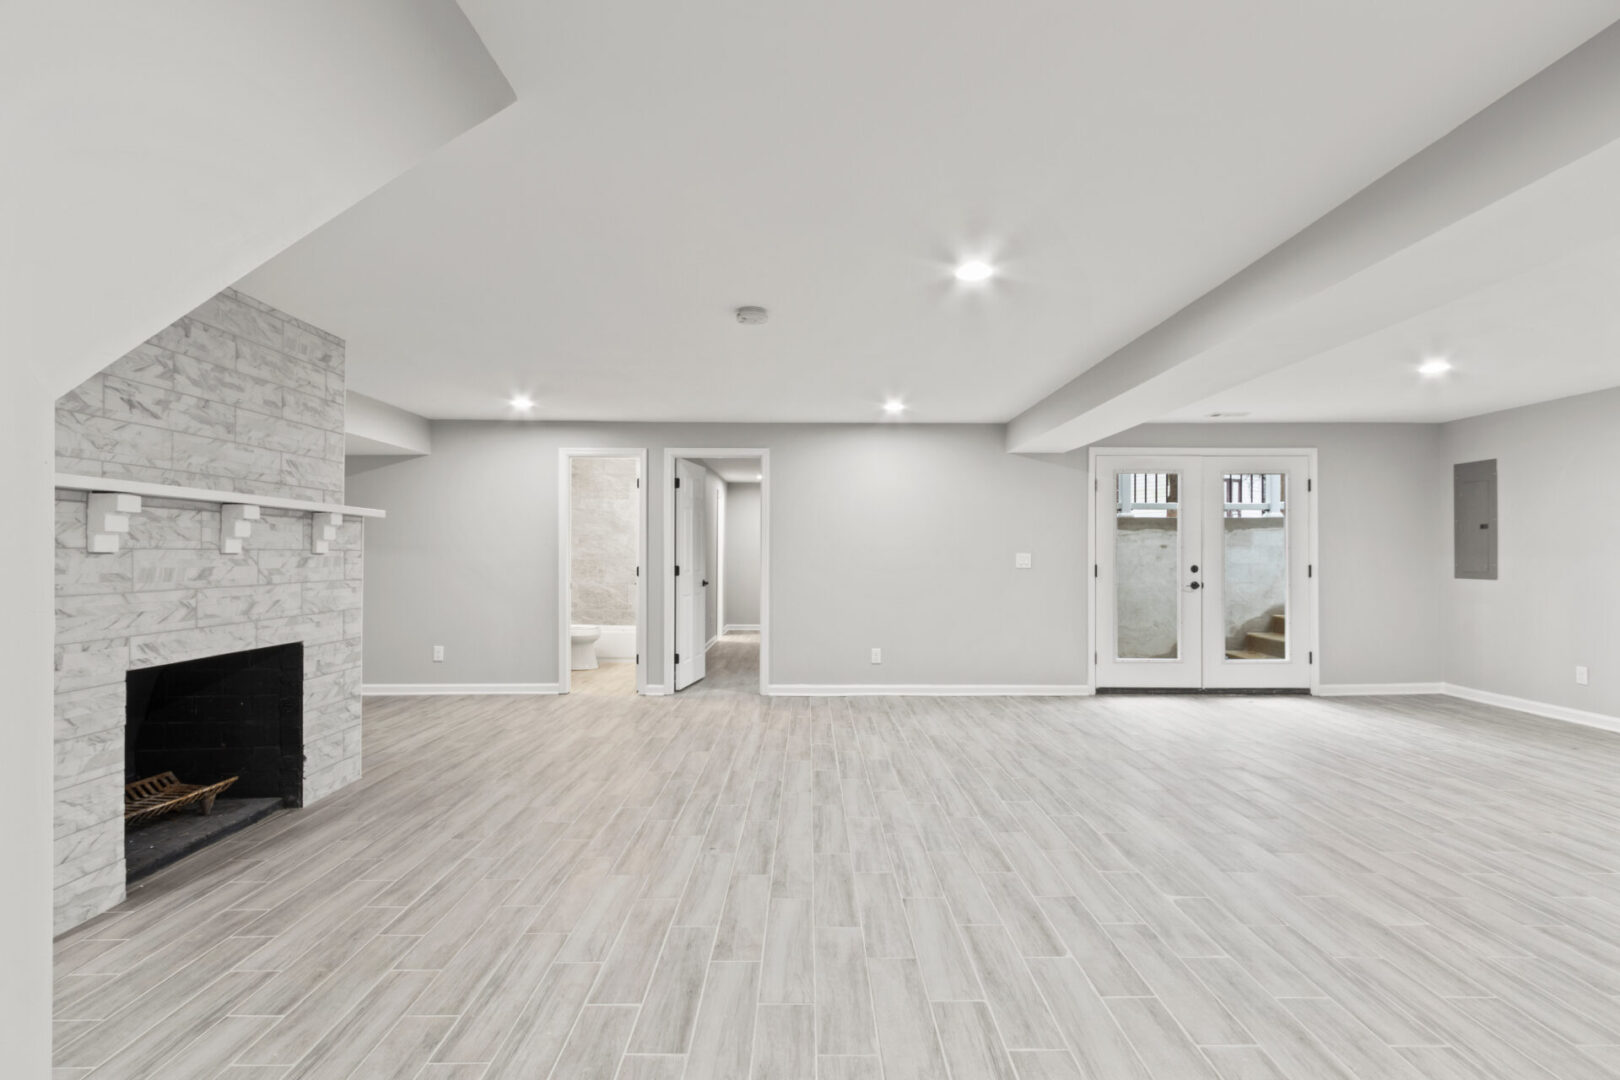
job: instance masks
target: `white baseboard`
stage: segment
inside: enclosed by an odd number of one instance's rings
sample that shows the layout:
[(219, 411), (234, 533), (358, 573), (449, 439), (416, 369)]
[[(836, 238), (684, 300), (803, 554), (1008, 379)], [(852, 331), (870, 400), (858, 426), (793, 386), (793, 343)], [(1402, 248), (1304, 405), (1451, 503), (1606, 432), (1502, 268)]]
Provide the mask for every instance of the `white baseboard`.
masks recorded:
[(766, 694), (773, 696), (977, 696), (988, 697), (1011, 696), (1091, 696), (1094, 689), (1090, 685), (1070, 684), (1042, 685), (1019, 684), (997, 685), (957, 684), (891, 684), (887, 685), (773, 684), (766, 688)]
[(717, 633), (709, 638), (705, 645), (705, 651), (712, 648), (718, 642), (721, 634)]
[(1462, 699), (1548, 718), (1620, 733), (1620, 717), (1613, 716), (1450, 684), (1444, 684), (1444, 694)]
[(562, 692), (558, 683), (532, 684), (489, 684), (367, 684), (362, 687), (362, 696), (440, 696), (473, 695), (553, 695)]
[(1433, 695), (1446, 693), (1445, 684), (1437, 682), (1430, 683), (1375, 683), (1353, 684), (1321, 684), (1312, 691), (1313, 695), (1326, 697), (1343, 696), (1384, 696), (1407, 695)]
[(665, 696), (669, 694), (667, 687), (661, 684), (649, 684), (642, 690), (642, 694), (646, 696)]
[(760, 624), (726, 624), (722, 630), (722, 634), (753, 632), (760, 632)]

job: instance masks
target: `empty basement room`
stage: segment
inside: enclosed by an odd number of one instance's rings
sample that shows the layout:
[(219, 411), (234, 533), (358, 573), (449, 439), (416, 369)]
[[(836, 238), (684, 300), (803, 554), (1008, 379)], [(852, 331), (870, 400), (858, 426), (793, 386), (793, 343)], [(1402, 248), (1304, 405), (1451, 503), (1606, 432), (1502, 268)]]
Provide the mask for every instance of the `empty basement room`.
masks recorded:
[(1620, 1073), (1620, 200), (1620, 0), (1403, 0), (777, 6), (537, 4), (515, 0), (186, 3), (15, 3), (0, 14), (2, 405), (0, 626), (8, 691), (0, 804), (0, 1038), (7, 1077), (65, 1080), (1586, 1080)]

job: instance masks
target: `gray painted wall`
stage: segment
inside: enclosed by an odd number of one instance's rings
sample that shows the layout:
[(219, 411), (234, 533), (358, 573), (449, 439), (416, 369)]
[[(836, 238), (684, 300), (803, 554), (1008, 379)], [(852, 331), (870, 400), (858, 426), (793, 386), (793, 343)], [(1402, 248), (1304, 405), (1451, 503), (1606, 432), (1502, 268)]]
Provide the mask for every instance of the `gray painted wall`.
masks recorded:
[[(1434, 573), (1442, 588), (1445, 679), (1452, 684), (1613, 716), (1620, 715), (1620, 570), (1616, 564), (1620, 531), (1620, 390), (1611, 390), (1450, 423), (1441, 428), (1441, 450), (1434, 477), (1436, 528), (1442, 532)], [(1452, 577), (1451, 501), (1452, 464), (1490, 458), (1498, 461), (1498, 580), (1457, 580)], [(1576, 664), (1590, 667), (1590, 685), (1578, 687), (1573, 680)]]
[[(1005, 453), (1000, 427), (985, 425), (746, 425), (568, 424), (453, 421), (434, 424), (434, 454), (418, 459), (352, 459), (349, 501), (389, 510), (367, 530), (368, 624), (365, 679), (372, 683), (547, 683), (556, 681), (556, 451), (563, 446), (647, 446), (650, 454), (649, 652), (662, 656), (662, 499), (657, 497), (664, 445), (758, 446), (772, 449), (772, 683), (1078, 685), (1086, 682), (1086, 454), (1027, 456)], [(1323, 683), (1437, 682), (1442, 678), (1441, 582), (1435, 573), (1445, 521), (1435, 511), (1440, 429), (1427, 425), (1153, 425), (1126, 432), (1110, 443), (1134, 446), (1318, 447), (1319, 451)], [(1014, 570), (1013, 554), (1032, 552), (1034, 570)], [(447, 646), (446, 662), (430, 663), (434, 643)], [(884, 665), (867, 662), (873, 646), (884, 648)]]
[[(1001, 427), (988, 425), (695, 425), (444, 422), (433, 425), (434, 453), (417, 459), (351, 459), (349, 501), (384, 508), (390, 515), (367, 529), (368, 627), (365, 675), (369, 683), (548, 683), (557, 681), (556, 455), (560, 446), (648, 447), (653, 473), (648, 483), (651, 550), (663, 534), (662, 449), (666, 446), (758, 446), (772, 450), (772, 681), (781, 684), (1084, 684), (1084, 592), (1085, 458), (1033, 458), (1006, 454)], [(649, 557), (649, 654), (663, 656), (663, 575), (657, 554)], [(1013, 570), (1016, 551), (1035, 552), (1035, 570)], [(873, 646), (886, 650), (883, 666), (867, 662)], [(430, 662), (435, 643), (447, 646), (444, 663)]]
[(589, 625), (634, 626), (636, 622), (637, 562), (639, 555), (639, 527), (637, 475), (639, 460), (632, 458), (577, 457), (572, 460), (570, 586), (572, 623)]
[(723, 625), (758, 625), (760, 618), (760, 533), (761, 489), (758, 483), (727, 483), (726, 488), (726, 528), (723, 572), (724, 592)]

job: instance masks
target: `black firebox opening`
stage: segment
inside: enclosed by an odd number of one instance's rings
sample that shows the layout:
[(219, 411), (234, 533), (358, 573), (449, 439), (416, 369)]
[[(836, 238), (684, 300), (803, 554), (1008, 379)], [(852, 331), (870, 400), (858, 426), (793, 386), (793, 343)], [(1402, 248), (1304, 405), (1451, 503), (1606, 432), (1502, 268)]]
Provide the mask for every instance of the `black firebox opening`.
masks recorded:
[(293, 643), (131, 671), (127, 673), (126, 783), (170, 771), (184, 784), (209, 784), (235, 775), (238, 779), (221, 799), (276, 798), (286, 806), (301, 807), (303, 776), (303, 645)]

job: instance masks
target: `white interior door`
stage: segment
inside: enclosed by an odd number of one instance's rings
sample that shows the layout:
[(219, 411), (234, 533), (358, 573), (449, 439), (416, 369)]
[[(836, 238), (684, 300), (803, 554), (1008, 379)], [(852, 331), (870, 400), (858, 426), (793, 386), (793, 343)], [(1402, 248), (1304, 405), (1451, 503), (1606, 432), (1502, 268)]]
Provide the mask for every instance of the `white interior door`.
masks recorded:
[(1311, 619), (1308, 500), (1310, 496), (1309, 457), (1268, 455), (1243, 457), (1206, 457), (1203, 462), (1206, 495), (1203, 537), (1207, 566), (1203, 579), (1204, 659), (1203, 686), (1210, 688), (1300, 689), (1311, 686), (1312, 647), (1308, 642)]
[(675, 518), (676, 560), (674, 569), (675, 593), (675, 690), (682, 690), (705, 676), (705, 645), (707, 641), (706, 600), (702, 584), (706, 554), (703, 521), (703, 469), (693, 463), (679, 458), (676, 462)]
[(1097, 455), (1094, 520), (1096, 560), (1096, 683), (1099, 688), (1236, 689), (1309, 688), (1314, 646), (1310, 645), (1309, 456), (1300, 455), (1225, 456), (1189, 455)]
[(1202, 686), (1201, 530), (1202, 462), (1195, 457), (1098, 457), (1095, 498), (1096, 547), (1097, 683), (1099, 687), (1196, 689)]

